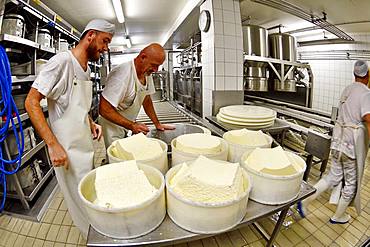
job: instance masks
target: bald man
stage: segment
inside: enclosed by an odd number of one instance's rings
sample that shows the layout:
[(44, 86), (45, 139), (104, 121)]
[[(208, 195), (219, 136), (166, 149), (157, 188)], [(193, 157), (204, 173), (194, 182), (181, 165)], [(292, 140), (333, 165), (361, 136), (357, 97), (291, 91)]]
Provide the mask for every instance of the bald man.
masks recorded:
[(142, 132), (146, 134), (149, 130), (146, 125), (135, 121), (141, 107), (141, 105), (158, 130), (175, 129), (172, 125), (161, 124), (156, 115), (150, 95), (156, 92), (151, 74), (157, 71), (159, 66), (165, 61), (165, 53), (163, 47), (157, 43), (153, 43), (143, 49), (133, 61), (123, 63), (115, 68), (109, 73), (103, 93), (100, 101), (99, 110), (101, 115), (99, 121), (103, 128), (103, 134), (106, 147), (109, 147), (114, 140), (121, 139), (125, 137), (128, 130), (131, 130), (135, 134)]

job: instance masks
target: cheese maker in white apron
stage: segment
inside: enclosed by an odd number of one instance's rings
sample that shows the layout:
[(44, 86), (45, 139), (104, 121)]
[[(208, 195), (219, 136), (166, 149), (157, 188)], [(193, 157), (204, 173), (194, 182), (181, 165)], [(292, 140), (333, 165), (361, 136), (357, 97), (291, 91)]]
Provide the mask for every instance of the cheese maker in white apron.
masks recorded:
[[(356, 124), (343, 122), (343, 119), (341, 119), (336, 122), (333, 133), (340, 136), (339, 141), (342, 142), (343, 134), (345, 129), (350, 130), (354, 138), (354, 142), (356, 169), (356, 176), (350, 177), (351, 174), (345, 174), (352, 180), (356, 179), (357, 182), (356, 187), (356, 192), (351, 204), (355, 207), (358, 214), (361, 212), (361, 199), (360, 201), (361, 184), (363, 173), (364, 166), (368, 150), (369, 142), (367, 129), (365, 124), (362, 122)], [(343, 189), (343, 184), (341, 181), (333, 190), (331, 196), (330, 203), (337, 204), (339, 201), (342, 189)], [(339, 109), (340, 111), (342, 106), (346, 101), (347, 97), (341, 97)], [(342, 151), (339, 151), (339, 160), (341, 155)]]
[[(133, 101), (132, 105), (125, 109), (118, 109), (118, 113), (127, 119), (131, 121), (135, 121), (137, 117), (143, 102), (146, 96), (149, 95), (149, 87), (151, 86), (149, 82), (151, 80), (146, 80), (148, 90), (139, 90), (142, 86), (139, 80), (135, 80), (135, 97)], [(107, 148), (111, 145), (113, 141), (120, 139), (125, 138), (128, 130), (108, 120), (101, 116), (99, 116), (99, 124), (102, 126), (104, 139), (106, 148)]]
[(92, 82), (77, 80), (75, 75), (73, 82), (70, 99), (67, 109), (59, 119), (49, 124), (58, 141), (63, 147), (67, 154), (69, 165), (68, 171), (63, 167), (54, 167), (59, 186), (62, 192), (70, 214), (74, 224), (80, 229), (81, 233), (86, 239), (89, 225), (83, 205), (78, 194), (78, 185), (80, 181), (87, 173), (93, 169), (93, 161), (94, 153), (92, 137), (89, 122), (88, 113), (90, 109), (92, 100)]

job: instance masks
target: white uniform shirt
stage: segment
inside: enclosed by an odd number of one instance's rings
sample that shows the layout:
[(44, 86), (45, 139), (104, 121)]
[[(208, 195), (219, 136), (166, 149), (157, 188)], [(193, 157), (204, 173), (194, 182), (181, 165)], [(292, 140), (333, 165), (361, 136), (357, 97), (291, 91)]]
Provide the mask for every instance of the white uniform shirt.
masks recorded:
[(32, 85), (32, 87), (36, 89), (47, 98), (49, 115), (50, 121), (55, 121), (61, 117), (67, 108), (71, 93), (74, 76), (79, 80), (85, 81), (90, 80), (90, 67), (85, 72), (71, 51), (62, 52), (54, 56), (46, 63), (41, 71)]
[[(345, 88), (342, 93), (341, 98), (346, 98), (346, 102), (342, 104), (341, 109), (338, 113), (338, 119), (337, 121), (345, 124), (349, 124), (356, 125), (360, 123), (365, 115), (370, 114), (370, 91), (366, 85), (358, 82), (355, 82)], [(331, 148), (336, 150), (341, 151), (351, 158), (355, 158), (354, 145), (354, 139), (351, 128), (346, 128), (344, 129), (342, 141), (340, 141), (340, 131), (334, 128), (333, 138)]]
[(138, 83), (139, 87), (138, 91), (146, 91), (146, 94), (150, 95), (155, 93), (155, 90), (153, 82), (152, 76), (146, 76), (146, 86), (142, 85), (138, 79), (134, 63), (134, 61), (129, 61), (124, 63), (123, 63), (113, 69), (108, 75), (104, 89), (102, 93), (103, 97), (113, 106), (119, 110), (124, 110), (131, 106), (135, 98), (135, 83)]

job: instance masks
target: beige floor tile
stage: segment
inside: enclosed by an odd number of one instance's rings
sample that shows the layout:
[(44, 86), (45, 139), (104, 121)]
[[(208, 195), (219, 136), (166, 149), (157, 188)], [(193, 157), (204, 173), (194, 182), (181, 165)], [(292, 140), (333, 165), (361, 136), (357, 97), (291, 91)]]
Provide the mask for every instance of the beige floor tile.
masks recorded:
[(23, 247), (30, 247), (34, 246), (35, 238), (30, 237), (26, 237)]
[(36, 236), (36, 237), (40, 239), (44, 239), (45, 241), (48, 232), (50, 228), (51, 225), (50, 224), (42, 223), (40, 228)]
[(368, 228), (365, 233), (366, 236), (370, 237), (370, 228)]
[(28, 236), (32, 237), (36, 237), (39, 230), (41, 226), (41, 223), (39, 223), (33, 222), (29, 232), (28, 235)]
[(18, 234), (13, 232), (11, 233), (10, 234), (8, 238), (7, 238), (5, 246), (14, 246), (15, 243), (18, 236)]
[(43, 247), (53, 247), (54, 246), (54, 242), (50, 241), (45, 241), (43, 245)]
[(280, 246), (291, 246), (293, 245), (291, 241), (288, 240), (288, 238), (286, 238), (283, 234), (279, 233), (276, 238), (275, 242)]
[(365, 234), (363, 233), (367, 230), (366, 229), (363, 231), (358, 230), (357, 228), (352, 225), (354, 224), (350, 225), (346, 228), (346, 231), (348, 231), (358, 239), (362, 239), (360, 238)]
[[(351, 225), (358, 229), (361, 233), (362, 232), (366, 231), (368, 227), (360, 222), (361, 221), (354, 220), (356, 221), (353, 221)], [(369, 225), (369, 221), (368, 224), (366, 225)]]
[(229, 247), (233, 247), (231, 242), (227, 235), (228, 234), (218, 234), (220, 235), (216, 235), (215, 238), (219, 246)]
[(56, 241), (59, 242), (66, 243), (67, 241), (68, 235), (71, 228), (70, 226), (61, 226), (57, 236)]
[(218, 247), (218, 245), (216, 239), (213, 237), (208, 237), (210, 238), (202, 239), (203, 246), (206, 247)]
[(333, 241), (333, 239), (329, 238), (324, 232), (319, 229), (319, 230), (314, 233), (313, 236), (318, 240), (325, 246), (326, 246), (330, 245)]
[(65, 247), (77, 247), (77, 245), (75, 244), (66, 244)]
[(266, 246), (266, 241), (263, 239), (261, 239), (259, 240), (249, 244), (250, 247), (262, 247)]
[(318, 228), (324, 225), (325, 223), (325, 222), (315, 215), (313, 214), (309, 214), (306, 218), (315, 226)]
[(57, 237), (60, 227), (60, 225), (51, 225), (51, 226), (46, 237), (46, 240), (51, 241), (55, 241)]
[(352, 245), (343, 238), (344, 237), (339, 236), (335, 241), (335, 243), (342, 247), (353, 247), (353, 245)]
[(55, 197), (51, 203), (49, 207), (49, 209), (58, 210), (60, 205), (63, 200), (63, 198), (57, 197)]
[(52, 225), (53, 224), (61, 225), (65, 216), (66, 212), (67, 211), (58, 211), (55, 216), (53, 220), (53, 221)]
[(25, 222), (25, 220), (19, 219), (18, 219), (12, 231), (16, 233), (19, 233), (21, 231), (22, 227)]
[(13, 217), (11, 217), (10, 221), (8, 223), (5, 227), (5, 229), (9, 231), (13, 231), (14, 228), (18, 221), (18, 219)]
[(333, 216), (334, 212), (327, 208), (328, 207), (322, 206), (324, 207), (320, 207), (318, 210), (322, 211), (322, 213), (323, 213), (329, 217)]
[(26, 236), (20, 235), (19, 234), (14, 244), (14, 247), (21, 247), (23, 246), (26, 239)]
[(71, 227), (71, 229), (67, 238), (67, 242), (65, 243), (76, 244), (78, 243), (78, 241), (80, 233), (79, 229), (76, 227)]
[(72, 219), (69, 213), (67, 212), (65, 215), (64, 219), (63, 220), (62, 225), (64, 225), (71, 226), (73, 223)]
[(290, 230), (287, 230), (279, 233), (282, 234), (288, 239), (290, 240), (288, 241), (291, 241), (293, 245), (295, 245), (302, 241), (303, 239), (292, 229), (288, 229)]
[(320, 210), (318, 209), (319, 210), (315, 210), (313, 213), (315, 216), (325, 223), (329, 221), (330, 217), (325, 214)]
[(233, 231), (227, 233), (227, 234), (233, 245), (234, 246), (242, 246), (248, 243), (244, 240), (244, 239), (239, 230), (235, 230)]
[(34, 247), (42, 247), (45, 241), (40, 239), (35, 239), (34, 243)]
[(188, 247), (187, 243), (181, 243), (179, 244), (175, 244), (174, 247)]
[(310, 236), (306, 239), (305, 238), (305, 242), (306, 242), (312, 247), (319, 247), (324, 246), (321, 242), (312, 235)]
[(244, 227), (243, 227), (239, 229), (242, 235), (249, 245), (250, 242), (251, 243), (255, 242), (260, 238), (252, 231), (250, 226), (246, 226)]
[(24, 223), (20, 231), (19, 230), (19, 234), (27, 236), (27, 235), (29, 232), (31, 228), (33, 222), (29, 221), (24, 221)]
[(343, 238), (353, 246), (355, 246), (358, 242), (360, 238), (355, 237), (355, 236), (348, 231), (344, 231), (341, 235), (342, 239)]
[(83, 234), (80, 234), (78, 242), (78, 245), (86, 245), (87, 244), (87, 240), (81, 235)]
[(0, 246), (6, 246), (6, 243), (11, 234), (12, 233), (6, 230), (3, 230), (2, 233), (0, 240)]
[(53, 244), (55, 245), (52, 247), (64, 247), (67, 245), (63, 243), (59, 243), (57, 242)]
[(299, 224), (295, 223), (297, 224), (293, 224), (292, 229), (294, 231), (303, 239), (306, 239), (310, 234), (304, 227)]
[(332, 240), (334, 240), (340, 235), (331, 228), (328, 225), (325, 225), (319, 229), (321, 230)]
[(312, 234), (313, 233), (317, 230), (317, 227), (312, 224), (311, 222), (306, 219), (303, 219), (299, 221), (299, 224), (303, 227), (310, 233)]
[(7, 215), (3, 214), (1, 215), (0, 216), (0, 229), (6, 229), (6, 227), (9, 223), (11, 219), (11, 217)]
[(45, 215), (42, 220), (43, 223), (47, 223), (51, 224), (52, 223), (55, 216), (57, 212), (57, 210), (49, 209), (48, 209)]
[(59, 210), (62, 210), (67, 211), (68, 209), (64, 200), (63, 200), (60, 205), (59, 208)]
[(310, 247), (310, 246), (307, 242), (303, 241), (302, 242), (296, 245), (296, 247)]
[(341, 224), (329, 224), (331, 223), (328, 224), (330, 228), (337, 232), (339, 235), (344, 232), (344, 231), (346, 227), (347, 226), (345, 226)]
[(362, 224), (366, 226), (367, 224), (368, 226), (369, 221), (364, 217), (361, 215), (360, 217), (359, 215), (356, 219), (356, 221), (358, 221), (362, 223)]

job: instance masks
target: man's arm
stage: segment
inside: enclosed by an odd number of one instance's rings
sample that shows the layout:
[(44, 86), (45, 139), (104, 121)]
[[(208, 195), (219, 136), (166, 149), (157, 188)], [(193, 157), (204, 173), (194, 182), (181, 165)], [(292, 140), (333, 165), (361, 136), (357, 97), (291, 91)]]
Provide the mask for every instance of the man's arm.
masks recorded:
[(156, 129), (161, 130), (170, 130), (175, 129), (175, 126), (166, 124), (161, 124), (159, 121), (154, 108), (152, 100), (149, 94), (144, 99), (143, 103), (143, 107), (145, 111), (148, 116), (152, 121), (156, 128)]
[(115, 107), (108, 102), (104, 97), (102, 94), (100, 98), (99, 108), (99, 112), (103, 117), (111, 122), (112, 122), (127, 129), (128, 129), (132, 130), (134, 134), (142, 132), (146, 133), (149, 131), (148, 127), (144, 124), (137, 123), (125, 118), (117, 111)]
[(370, 114), (366, 114), (363, 118), (363, 121), (364, 119), (366, 126), (367, 124), (367, 128), (369, 137), (370, 139)]
[(50, 157), (53, 165), (57, 167), (60, 166), (65, 166), (66, 169), (68, 169), (68, 164), (66, 151), (64, 149), (58, 141), (56, 137), (51, 130), (46, 120), (40, 104), (41, 99), (45, 97), (34, 88), (31, 88), (27, 96), (25, 103), (25, 107), (31, 121), (33, 125), (37, 132), (45, 142), (48, 147)]

